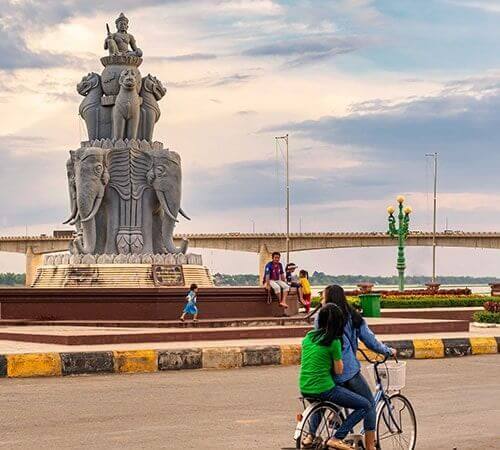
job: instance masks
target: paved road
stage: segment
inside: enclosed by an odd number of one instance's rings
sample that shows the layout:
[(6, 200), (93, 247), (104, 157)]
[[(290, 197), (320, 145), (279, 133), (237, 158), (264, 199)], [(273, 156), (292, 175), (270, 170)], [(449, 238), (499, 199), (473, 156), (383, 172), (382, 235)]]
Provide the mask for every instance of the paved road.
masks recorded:
[[(121, 375), (36, 379), (4, 379), (0, 381), (0, 448), (13, 449), (277, 449), (294, 446), (291, 439), (298, 407), (296, 385), (298, 367), (271, 367), (221, 371), (189, 371), (135, 375)], [(409, 361), (407, 395), (413, 400), (419, 423), (419, 449), (441, 450), (498, 449), (500, 438), (500, 358), (496, 355), (454, 359)]]

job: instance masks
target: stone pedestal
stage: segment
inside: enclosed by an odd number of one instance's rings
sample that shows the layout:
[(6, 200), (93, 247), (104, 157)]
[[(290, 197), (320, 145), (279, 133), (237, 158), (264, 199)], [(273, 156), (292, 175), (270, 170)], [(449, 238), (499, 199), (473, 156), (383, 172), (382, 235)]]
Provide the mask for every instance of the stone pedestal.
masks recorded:
[(202, 259), (200, 255), (191, 254), (121, 255), (80, 255), (59, 254), (55, 255), (46, 255), (43, 264), (38, 268), (31, 286), (35, 288), (66, 288), (75, 287), (92, 288), (125, 287), (135, 288), (140, 287), (188, 287), (193, 283), (206, 287), (213, 286), (213, 282), (207, 268), (202, 265)]

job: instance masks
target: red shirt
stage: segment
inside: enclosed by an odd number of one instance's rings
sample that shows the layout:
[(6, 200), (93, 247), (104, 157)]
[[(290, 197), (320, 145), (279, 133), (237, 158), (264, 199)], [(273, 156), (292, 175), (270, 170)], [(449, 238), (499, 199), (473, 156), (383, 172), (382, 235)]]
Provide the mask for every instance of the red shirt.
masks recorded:
[(284, 272), (282, 264), (280, 262), (276, 263), (272, 261), (267, 264), (266, 263), (265, 272), (265, 276), (266, 280), (269, 275), (269, 279), (274, 281), (281, 280), (281, 276)]

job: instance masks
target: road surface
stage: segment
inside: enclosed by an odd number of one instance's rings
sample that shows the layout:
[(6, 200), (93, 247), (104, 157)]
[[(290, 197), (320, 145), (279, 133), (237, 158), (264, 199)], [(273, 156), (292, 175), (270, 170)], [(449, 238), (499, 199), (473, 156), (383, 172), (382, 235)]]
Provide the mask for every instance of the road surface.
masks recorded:
[[(115, 375), (80, 377), (17, 379), (0, 379), (0, 401), (3, 409), (0, 418), (0, 449), (276, 449), (294, 447), (291, 439), (298, 407), (296, 384), (298, 367), (270, 367), (266, 368), (247, 368), (224, 371), (188, 371), (132, 375)], [(414, 403), (419, 425), (418, 449), (440, 450), (497, 449), (500, 441), (500, 356), (492, 355), (440, 360), (408, 361), (408, 385), (406, 393)]]

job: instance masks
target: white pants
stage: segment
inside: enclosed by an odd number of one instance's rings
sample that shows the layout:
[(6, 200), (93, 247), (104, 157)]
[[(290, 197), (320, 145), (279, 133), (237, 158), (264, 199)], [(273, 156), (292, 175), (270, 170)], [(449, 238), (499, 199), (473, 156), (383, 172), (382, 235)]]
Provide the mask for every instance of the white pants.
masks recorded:
[(278, 297), (279, 297), (281, 293), (281, 289), (283, 292), (287, 292), (291, 289), (290, 288), (286, 282), (279, 280), (270, 280), (269, 282), (270, 286)]

